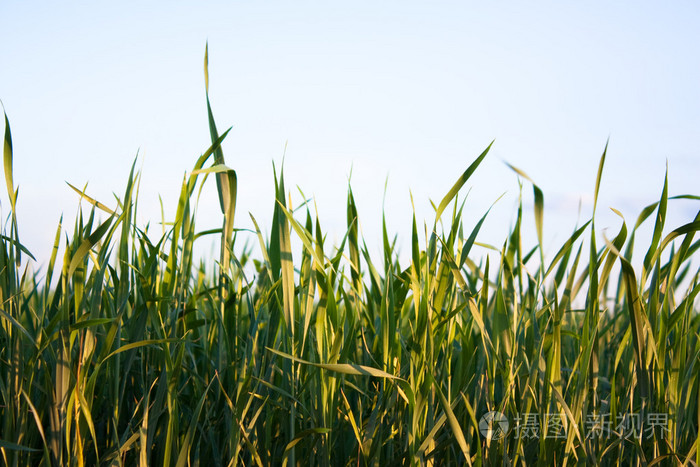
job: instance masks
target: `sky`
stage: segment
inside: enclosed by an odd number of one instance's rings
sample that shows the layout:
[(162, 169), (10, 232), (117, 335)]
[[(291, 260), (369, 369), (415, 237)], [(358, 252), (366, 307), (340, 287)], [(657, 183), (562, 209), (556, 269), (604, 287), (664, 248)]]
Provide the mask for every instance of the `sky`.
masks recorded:
[[(522, 169), (542, 188), (545, 198), (545, 251), (551, 257), (576, 227), (590, 218), (598, 160), (610, 140), (595, 224), (611, 238), (619, 231), (620, 219), (607, 208), (619, 209), (630, 227), (643, 207), (659, 199), (668, 167), (669, 195), (698, 194), (700, 131), (700, 5), (696, 2), (468, 2), (462, 1), (242, 2), (48, 2), (1, 0), (0, 5), (0, 96), (12, 128), (15, 184), (19, 186), (18, 213), (21, 240), (37, 258), (39, 269), (49, 256), (59, 217), (64, 213), (64, 229), (70, 234), (79, 198), (64, 182), (87, 188), (88, 195), (116, 208), (114, 193), (121, 197), (133, 160), (141, 173), (139, 224), (159, 226), (162, 200), (166, 221), (173, 218), (182, 179), (209, 145), (203, 70), (204, 44), (209, 43), (210, 99), (219, 130), (233, 127), (223, 146), (226, 162), (238, 175), (237, 228), (252, 229), (251, 212), (268, 231), (274, 202), (273, 164), (282, 167), (294, 204), (313, 197), (324, 229), (332, 242), (344, 236), (347, 188), (350, 181), (358, 207), (361, 228), (371, 249), (380, 243), (382, 211), (404, 254), (409, 253), (412, 199), (419, 225), (432, 225), (434, 214), (430, 202), (438, 203), (460, 175), (493, 140), (491, 152), (463, 190), (465, 226), (469, 231), (495, 201), (479, 240), (501, 247), (514, 218), (519, 196), (519, 179), (506, 162)], [(221, 215), (212, 179), (200, 199), (197, 222), (201, 230), (220, 226)], [(698, 211), (698, 201), (676, 201), (669, 205), (668, 224), (674, 227), (691, 221)], [(531, 187), (525, 183), (522, 195), (530, 245), (534, 245)], [(3, 223), (10, 213), (4, 187), (0, 199)]]

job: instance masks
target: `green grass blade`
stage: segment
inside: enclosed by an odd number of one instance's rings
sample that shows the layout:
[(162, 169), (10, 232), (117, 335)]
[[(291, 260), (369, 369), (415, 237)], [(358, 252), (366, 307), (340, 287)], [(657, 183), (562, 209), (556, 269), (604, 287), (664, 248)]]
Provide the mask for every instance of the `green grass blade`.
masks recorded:
[(191, 418), (187, 432), (180, 449), (176, 463), (176, 467), (184, 467), (190, 463), (189, 456), (197, 426), (197, 421), (199, 418), (211, 385), (214, 379), (212, 378), (201, 395)]
[(111, 216), (115, 215), (115, 212), (103, 204), (87, 195), (84, 190), (80, 190), (68, 182), (65, 183), (78, 194), (79, 194), (81, 198), (86, 200), (92, 205), (105, 212)]
[(0, 439), (0, 448), (5, 449), (20, 451), (31, 452), (39, 452), (42, 450), (31, 448), (14, 443), (10, 442)]
[(3, 106), (3, 110), (5, 122), (3, 154), (3, 165), (7, 190), (13, 214), (14, 214), (16, 207), (16, 202), (13, 175), (13, 153), (11, 132), (8, 118)]
[(21, 244), (13, 238), (8, 237), (4, 235), (0, 234), (0, 239), (4, 240), (15, 246), (18, 250), (22, 252), (28, 256), (33, 260), (36, 261), (36, 259), (31, 253), (25, 246)]
[(657, 214), (651, 244), (644, 258), (644, 271), (650, 271), (652, 258), (658, 247), (666, 217), (666, 212), (668, 197), (668, 170), (666, 170), (661, 198), (658, 204)]
[(573, 235), (567, 240), (557, 253), (552, 261), (549, 266), (544, 276), (547, 277), (556, 265), (562, 258), (566, 254), (570, 251), (572, 246), (585, 229), (591, 222), (591, 219), (582, 226), (582, 227), (575, 231)]
[(447, 417), (448, 422), (452, 430), (453, 435), (458, 444), (467, 464), (471, 466), (472, 464), (468, 446), (461, 427), (449, 403), (435, 380), (429, 372), (428, 375), (438, 396), (440, 404)]
[(603, 170), (608, 148), (609, 142), (609, 138), (606, 143), (605, 147), (600, 159), (597, 173), (594, 193), (593, 214), (593, 218), (595, 215), (600, 188), (600, 184), (602, 177)]
[(68, 276), (71, 276), (85, 258), (89, 251), (96, 245), (109, 229), (113, 220), (113, 217), (111, 217), (103, 223), (91, 234), (86, 238), (83, 241), (72, 257), (68, 270)]
[(642, 302), (638, 292), (638, 286), (633, 267), (610, 242), (606, 238), (606, 243), (611, 252), (620, 259), (625, 286), (627, 294), (627, 303), (633, 342), (638, 382), (641, 396), (645, 401), (649, 396), (649, 387), (650, 385), (648, 371), (646, 365), (646, 340), (643, 326), (646, 319), (643, 315)]
[(379, 369), (364, 365), (352, 364), (327, 364), (310, 362), (271, 348), (267, 348), (268, 351), (275, 354), (290, 360), (300, 363), (347, 375), (368, 376), (383, 378), (397, 382), (402, 390), (401, 395), (407, 403), (413, 405), (415, 400), (414, 394), (409, 383), (405, 380), (397, 376), (388, 373)]
[(481, 154), (467, 169), (456, 182), (441, 201), (436, 211), (435, 222), (436, 224), (445, 209), (456, 195), (461, 188), (472, 175), (488, 153), (494, 142), (491, 142), (485, 150)]

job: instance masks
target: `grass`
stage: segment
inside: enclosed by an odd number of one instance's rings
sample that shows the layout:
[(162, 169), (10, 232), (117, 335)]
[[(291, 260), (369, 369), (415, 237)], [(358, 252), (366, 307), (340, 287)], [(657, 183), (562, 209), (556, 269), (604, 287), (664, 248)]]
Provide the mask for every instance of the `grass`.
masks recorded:
[[(135, 224), (140, 177), (133, 167), (117, 206), (110, 208), (77, 189), (82, 206), (70, 236), (59, 223), (52, 255), (43, 277), (31, 271), (18, 232), (10, 123), (5, 115), (4, 170), (11, 211), (0, 245), (0, 458), (5, 465), (522, 465), (696, 465), (700, 463), (700, 316), (696, 304), (700, 272), (696, 267), (700, 213), (683, 226), (665, 227), (667, 204), (677, 198), (700, 199), (690, 195), (670, 197), (665, 182), (658, 202), (644, 209), (630, 226), (621, 218), (619, 232), (609, 239), (595, 229), (595, 206), (589, 221), (573, 232), (552, 258), (545, 258), (542, 246), (544, 195), (522, 170), (512, 167), (534, 191), (537, 245), (522, 246), (523, 212), (521, 203), (513, 230), (483, 243), (476, 242), (487, 211), (471, 230), (465, 230), (460, 193), (488, 154), (490, 146), (469, 166), (437, 206), (432, 224), (412, 222), (411, 260), (401, 265), (395, 240), (383, 225), (383, 253), (372, 258), (358, 231), (358, 215), (351, 187), (347, 199), (347, 231), (339, 245), (328, 245), (319, 220), (308, 205), (291, 207), (282, 170), (274, 175), (274, 216), (268, 232), (260, 229), (254, 217), (253, 246), (238, 239), (251, 235), (235, 228), (236, 172), (225, 165), (221, 144), (228, 132), (218, 133), (207, 97), (211, 144), (184, 179), (175, 215), (165, 232)], [(202, 233), (196, 229), (197, 194), (208, 178), (215, 178), (222, 215), (222, 228)], [(196, 262), (193, 248), (217, 234), (221, 248), (218, 260)], [(506, 433), (488, 431), (488, 412), (500, 412), (509, 420)], [(498, 263), (476, 257), (474, 245), (497, 244)], [(635, 233), (644, 222), (653, 222), (653, 235), (648, 245), (635, 245)], [(602, 153), (594, 193), (596, 200), (606, 155)], [(644, 255), (640, 269), (631, 265), (635, 253)]]

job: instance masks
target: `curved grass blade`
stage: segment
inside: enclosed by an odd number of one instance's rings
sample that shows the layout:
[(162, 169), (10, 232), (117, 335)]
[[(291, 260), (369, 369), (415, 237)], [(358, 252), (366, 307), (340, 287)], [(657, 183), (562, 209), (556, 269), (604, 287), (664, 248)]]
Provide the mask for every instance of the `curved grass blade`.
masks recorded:
[(328, 428), (313, 428), (304, 430), (296, 434), (294, 438), (289, 442), (285, 448), (283, 455), (286, 457), (289, 451), (307, 436), (318, 435), (329, 433), (331, 430)]
[(49, 451), (49, 447), (46, 438), (42, 423), (40, 418), (40, 414), (23, 388), (22, 390), (22, 394), (31, 412), (38, 431), (42, 439), (43, 444), (44, 458), (49, 466), (51, 458)]
[(407, 404), (413, 406), (415, 399), (413, 391), (407, 381), (399, 377), (369, 366), (354, 364), (333, 364), (313, 363), (277, 350), (267, 347), (267, 350), (284, 358), (300, 363), (343, 374), (361, 376), (369, 376), (383, 378), (397, 382), (400, 386), (400, 394)]
[(94, 206), (111, 215), (115, 215), (115, 212), (103, 204), (87, 195), (84, 190), (80, 190), (68, 182), (64, 182), (72, 189), (77, 193), (84, 199)]
[(93, 233), (83, 240), (83, 241), (76, 251), (71, 260), (68, 270), (68, 277), (71, 277), (74, 271), (76, 270), (87, 254), (99, 241), (108, 230), (112, 223), (113, 217), (111, 217), (99, 226)]
[[(3, 164), (7, 189), (11, 207), (12, 215), (12, 228), (14, 232), (14, 238), (19, 246), (19, 241), (18, 228), (16, 214), (16, 208), (17, 192), (14, 187), (13, 174), (13, 153), (11, 131), (9, 121), (3, 105), (3, 110), (5, 122), (5, 126), (3, 150)], [(19, 267), (21, 263), (21, 249), (15, 258), (16, 266)]]
[[(212, 143), (219, 141), (219, 136), (214, 119), (209, 98), (208, 53), (208, 42), (205, 48), (204, 68), (205, 78), (205, 86), (207, 109), (209, 127)], [(230, 186), (227, 174), (219, 173), (216, 178), (217, 188), (222, 214), (226, 215), (228, 210), (227, 208), (228, 200), (232, 198), (230, 191), (234, 188)], [(219, 144), (213, 152), (215, 159), (215, 164), (224, 164), (224, 157), (222, 148)]]
[(209, 390), (215, 378), (212, 378), (203, 392), (201, 396), (190, 420), (190, 424), (181, 446), (176, 464), (177, 467), (184, 467), (189, 464), (189, 455), (194, 437), (195, 432), (198, 426), (196, 421), (198, 420)]
[(553, 260), (545, 273), (544, 277), (547, 277), (553, 269), (563, 256), (569, 252), (574, 243), (592, 221), (588, 220), (582, 227), (575, 231), (573, 235), (568, 239), (560, 249)]
[(0, 234), (0, 239), (4, 240), (9, 242), (15, 246), (22, 252), (29, 256), (32, 260), (36, 261), (36, 259), (31, 253), (25, 246), (21, 244), (13, 238), (8, 237), (4, 235)]
[(25, 336), (26, 336), (33, 345), (38, 349), (39, 345), (31, 334), (27, 331), (25, 327), (20, 324), (15, 318), (1, 309), (0, 310), (0, 315), (9, 321), (11, 324), (13, 326)]
[(532, 178), (527, 175), (524, 171), (506, 162), (506, 165), (512, 170), (530, 182), (533, 185), (535, 222), (538, 241), (542, 252), (543, 238), (543, 223), (544, 201), (544, 197), (542, 191)]
[(457, 442), (468, 465), (472, 465), (468, 446), (462, 430), (458, 421), (449, 403), (445, 397), (437, 382), (431, 374), (427, 373), (428, 378), (432, 383), (439, 398), (440, 405), (441, 405), (449, 423), (453, 435)]
[(660, 201), (659, 200), (656, 219), (651, 244), (644, 258), (644, 271), (650, 271), (652, 263), (652, 258), (658, 247), (666, 217), (666, 212), (668, 197), (668, 167), (664, 179), (664, 184)]
[(436, 224), (445, 209), (456, 195), (461, 188), (471, 176), (486, 156), (493, 144), (493, 140), (476, 160), (470, 165), (444, 197), (438, 206), (436, 213), (435, 222)]
[(597, 204), (600, 186), (601, 179), (607, 152), (609, 143), (609, 138), (608, 138), (602, 155), (600, 159), (597, 173), (594, 193), (593, 214), (593, 218), (595, 215)]
[(638, 286), (633, 267), (606, 237), (605, 242), (612, 253), (619, 258), (622, 269), (622, 275), (625, 281), (625, 287), (627, 295), (627, 304), (632, 334), (636, 366), (638, 373), (637, 377), (640, 389), (641, 396), (645, 401), (649, 396), (649, 387), (650, 385), (648, 372), (646, 366), (645, 337), (643, 325), (646, 317), (642, 316), (643, 312), (642, 307), (642, 301), (638, 294)]
[(13, 215), (16, 207), (16, 201), (13, 177), (13, 153), (11, 133), (9, 121), (3, 105), (3, 110), (5, 122), (4, 142), (3, 149), (3, 163), (6, 185)]
[(20, 451), (31, 452), (40, 452), (40, 449), (31, 448), (14, 443), (10, 442), (0, 439), (0, 448), (5, 449)]

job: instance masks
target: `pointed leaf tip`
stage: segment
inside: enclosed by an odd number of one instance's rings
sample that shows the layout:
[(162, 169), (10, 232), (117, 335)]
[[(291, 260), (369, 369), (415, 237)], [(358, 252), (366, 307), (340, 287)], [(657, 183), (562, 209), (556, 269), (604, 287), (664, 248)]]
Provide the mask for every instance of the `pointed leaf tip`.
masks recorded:
[(16, 201), (13, 178), (13, 151), (10, 124), (6, 113), (3, 109), (5, 124), (3, 152), (3, 164), (8, 195), (13, 213), (14, 213)]
[(208, 42), (207, 40), (205, 47), (204, 65), (205, 87), (206, 94), (208, 95), (209, 82), (208, 65)]
[(435, 223), (437, 223), (442, 213), (456, 195), (461, 188), (471, 176), (483, 160), (488, 153), (493, 144), (493, 140), (488, 146), (467, 169), (460, 177), (442, 200), (438, 206), (436, 213)]

